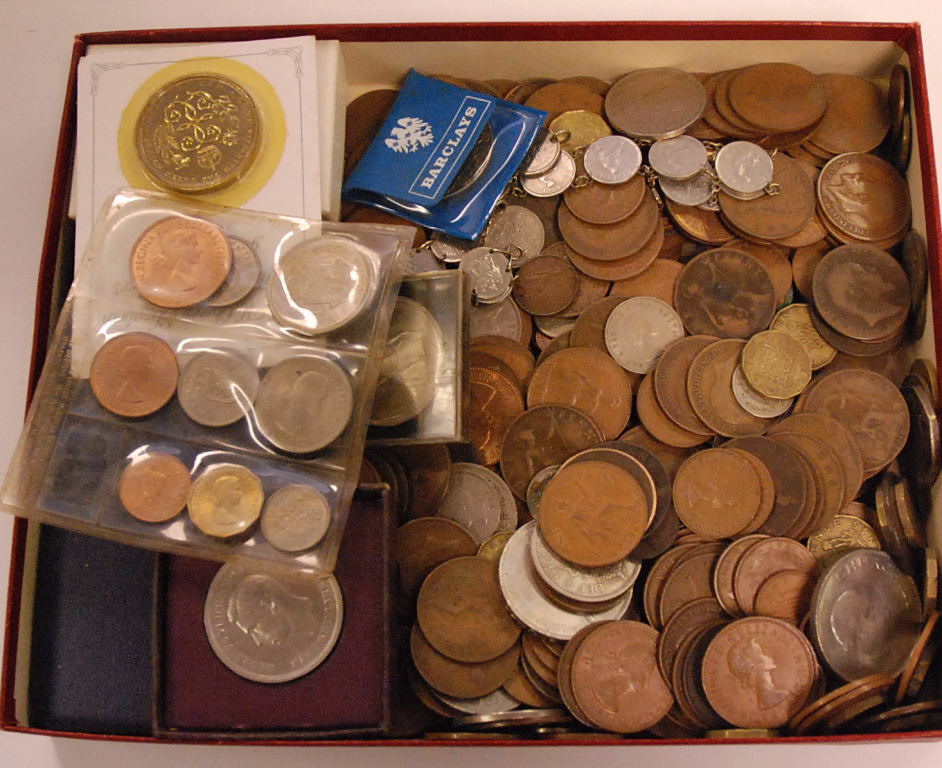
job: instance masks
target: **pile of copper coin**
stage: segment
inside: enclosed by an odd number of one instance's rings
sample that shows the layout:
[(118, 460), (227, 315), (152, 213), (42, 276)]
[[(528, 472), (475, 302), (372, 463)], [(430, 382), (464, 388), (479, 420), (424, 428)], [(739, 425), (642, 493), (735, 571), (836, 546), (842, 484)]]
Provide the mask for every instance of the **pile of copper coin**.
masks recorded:
[[(903, 144), (910, 143), (906, 70), (894, 70), (888, 97), (880, 84), (850, 75), (812, 73), (794, 64), (768, 63), (710, 75), (660, 68), (632, 72), (610, 84), (591, 77), (516, 82), (445, 80), (547, 110), (547, 135), (524, 165), (480, 243), (417, 237), (414, 268), (463, 268), (472, 291), (469, 364), (470, 445), (407, 447), (369, 453), (363, 478), (388, 484), (402, 520), (397, 549), (413, 690), (440, 719), (427, 734), (436, 739), (603, 738), (603, 733), (741, 739), (842, 732), (863, 733), (940, 727), (942, 708), (936, 683), (938, 557), (927, 543), (928, 494), (941, 466), (935, 369), (908, 349), (924, 333), (927, 270), (924, 241), (912, 228)], [(350, 104), (347, 127), (363, 142), (376, 130), (392, 92), (376, 92)], [(360, 208), (354, 217), (391, 220)]]

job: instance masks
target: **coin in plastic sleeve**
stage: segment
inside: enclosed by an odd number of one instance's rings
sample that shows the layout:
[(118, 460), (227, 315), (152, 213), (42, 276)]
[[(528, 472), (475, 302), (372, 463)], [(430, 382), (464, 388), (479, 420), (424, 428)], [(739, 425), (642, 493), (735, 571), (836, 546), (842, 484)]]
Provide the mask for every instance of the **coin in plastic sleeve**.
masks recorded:
[(268, 497), (263, 508), (260, 525), (263, 534), (269, 543), (278, 549), (288, 552), (298, 552), (314, 546), (324, 537), (330, 525), (331, 519), (330, 507), (324, 494), (309, 485), (292, 484), (280, 488)]

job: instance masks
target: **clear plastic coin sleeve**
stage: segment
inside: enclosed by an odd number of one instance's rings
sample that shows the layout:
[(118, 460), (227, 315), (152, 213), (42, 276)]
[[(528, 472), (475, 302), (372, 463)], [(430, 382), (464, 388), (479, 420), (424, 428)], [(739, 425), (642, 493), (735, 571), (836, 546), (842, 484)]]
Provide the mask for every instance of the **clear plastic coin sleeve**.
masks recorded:
[(0, 506), (8, 512), (127, 543), (182, 554), (221, 558), (242, 555), (332, 572), (354, 489), (395, 301), (414, 231), (410, 227), (322, 222), (206, 205), (149, 192), (122, 189), (101, 211), (56, 329), (17, 449), (0, 493)]

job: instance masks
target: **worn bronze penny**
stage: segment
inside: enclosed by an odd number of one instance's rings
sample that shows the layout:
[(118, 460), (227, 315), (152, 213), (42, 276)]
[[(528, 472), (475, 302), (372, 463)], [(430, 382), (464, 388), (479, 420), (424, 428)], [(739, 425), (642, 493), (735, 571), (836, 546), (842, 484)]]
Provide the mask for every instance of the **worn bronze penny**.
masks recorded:
[(601, 114), (603, 107), (603, 99), (598, 93), (579, 83), (563, 82), (558, 81), (544, 85), (529, 95), (523, 103), (528, 106), (548, 112), (546, 123), (550, 121), (561, 113), (570, 110), (585, 110)]
[(816, 575), (805, 571), (792, 569), (780, 571), (769, 576), (761, 585), (755, 596), (753, 612), (757, 615), (778, 618), (796, 626), (800, 625), (810, 609), (811, 597), (816, 581)]
[(815, 145), (835, 155), (850, 152), (868, 152), (880, 145), (886, 135), (890, 124), (886, 100), (880, 89), (870, 80), (852, 75), (837, 73), (831, 73), (819, 77), (827, 95), (827, 106), (821, 121), (815, 129), (810, 138)]
[(690, 366), (695, 356), (706, 347), (718, 340), (715, 336), (695, 335), (676, 340), (664, 350), (655, 367), (653, 381), (654, 390), (658, 403), (666, 415), (679, 426), (690, 432), (709, 436), (714, 434), (713, 430), (706, 426), (697, 415), (692, 406), (687, 392), (686, 383)]
[(498, 689), (513, 673), (518, 661), (519, 647), (514, 645), (504, 653), (487, 661), (476, 663), (467, 663), (453, 660), (436, 650), (423, 635), (419, 627), (414, 625), (410, 637), (411, 656), (417, 671), (432, 688), (449, 696), (464, 699), (481, 697)]
[(800, 66), (787, 63), (776, 62), (756, 64), (738, 71), (729, 81), (728, 92), (730, 106), (747, 124), (764, 133), (777, 133), (800, 130), (820, 120), (827, 106), (827, 92), (818, 77)]
[(481, 460), (485, 465), (494, 465), (500, 461), (501, 443), (510, 425), (524, 410), (524, 403), (522, 395), (516, 383), (497, 371), (472, 365), (469, 371), (469, 435), (470, 441), (480, 454)]
[(573, 249), (587, 258), (605, 261), (627, 258), (639, 250), (648, 242), (660, 223), (659, 208), (651, 191), (646, 191), (637, 209), (628, 217), (614, 224), (606, 225), (590, 224), (579, 219), (564, 205), (558, 209), (558, 225), (565, 241)]
[(570, 334), (570, 347), (582, 346), (593, 347), (607, 353), (604, 334), (605, 325), (613, 309), (625, 300), (625, 297), (617, 296), (606, 296), (590, 305), (580, 314)]
[(713, 573), (713, 593), (725, 612), (732, 617), (743, 617), (745, 613), (736, 600), (734, 586), (735, 569), (745, 552), (754, 544), (766, 538), (766, 534), (750, 534), (734, 541), (728, 545), (717, 560)]
[(91, 362), (89, 381), (93, 393), (100, 404), (108, 411), (127, 418), (138, 418), (152, 414), (164, 406), (175, 393), (179, 374), (179, 369), (173, 350), (159, 337), (143, 332), (131, 332), (112, 337), (99, 348)]
[(833, 247), (828, 240), (820, 240), (812, 245), (796, 248), (792, 257), (792, 268), (794, 284), (805, 299), (812, 299), (812, 284), (814, 272), (823, 257)]
[(590, 224), (609, 225), (623, 221), (637, 211), (647, 192), (645, 178), (641, 175), (636, 175), (629, 180), (619, 184), (588, 184), (581, 186), (570, 186), (563, 195), (563, 199), (570, 212), (579, 219)]
[(679, 229), (695, 241), (709, 245), (721, 245), (733, 240), (736, 236), (725, 225), (717, 212), (694, 206), (681, 205), (669, 199), (666, 202), (666, 207), (672, 219)]
[(148, 451), (131, 457), (130, 463), (122, 471), (118, 485), (118, 495), (125, 510), (139, 520), (152, 523), (161, 523), (173, 518), (181, 512), (186, 504), (191, 485), (189, 469), (176, 456), (166, 453)]
[(726, 545), (719, 542), (697, 543), (679, 557), (664, 580), (659, 591), (657, 612), (661, 621), (667, 623), (676, 612), (693, 600), (713, 596), (712, 585), (712, 574), (718, 559)]
[(675, 285), (683, 266), (678, 262), (658, 257), (644, 271), (633, 277), (613, 281), (611, 288), (611, 296), (623, 296), (627, 298), (642, 296), (658, 298), (673, 307)]
[(492, 336), (476, 337), (471, 343), (471, 352), (480, 351), (492, 356), (501, 361), (512, 374), (514, 379), (524, 385), (528, 383), (535, 367), (535, 361), (532, 353), (527, 347), (515, 340), (502, 336)]
[(628, 257), (604, 261), (587, 257), (572, 250), (570, 257), (571, 262), (582, 274), (590, 276), (600, 280), (615, 281), (627, 280), (640, 275), (650, 269), (651, 265), (655, 263), (663, 241), (664, 235), (662, 228), (657, 227), (646, 242), (636, 251)]
[(521, 309), (534, 315), (553, 315), (565, 309), (575, 298), (578, 285), (578, 274), (569, 262), (552, 256), (540, 255), (528, 260), (522, 264), (517, 273), (512, 295)]
[(664, 411), (658, 402), (654, 392), (653, 374), (648, 374), (642, 381), (637, 393), (636, 406), (638, 416), (643, 426), (656, 440), (676, 448), (690, 448), (705, 442), (709, 439), (710, 435), (695, 433), (683, 428), (673, 421)]
[(456, 557), (471, 556), (477, 552), (478, 547), (470, 533), (462, 526), (451, 520), (440, 517), (419, 517), (408, 522), (397, 530), (396, 539), (396, 554), (401, 590), (404, 595), (414, 598), (424, 579), (433, 568), (446, 561)]
[(734, 576), (734, 589), (737, 602), (746, 614), (755, 613), (755, 598), (760, 588), (770, 576), (781, 571), (794, 570), (811, 575), (816, 575), (818, 571), (817, 561), (808, 549), (793, 539), (778, 537), (771, 537), (758, 542), (748, 549), (738, 562)]
[(696, 544), (678, 544), (660, 555), (648, 571), (643, 590), (643, 605), (645, 616), (652, 627), (659, 629), (665, 625), (659, 613), (660, 596), (665, 581), (673, 568), (683, 555), (694, 548)]
[(660, 670), (665, 680), (672, 680), (674, 662), (681, 644), (690, 634), (726, 621), (728, 617), (719, 602), (711, 597), (704, 597), (690, 602), (675, 612), (665, 626), (658, 639), (658, 662)]

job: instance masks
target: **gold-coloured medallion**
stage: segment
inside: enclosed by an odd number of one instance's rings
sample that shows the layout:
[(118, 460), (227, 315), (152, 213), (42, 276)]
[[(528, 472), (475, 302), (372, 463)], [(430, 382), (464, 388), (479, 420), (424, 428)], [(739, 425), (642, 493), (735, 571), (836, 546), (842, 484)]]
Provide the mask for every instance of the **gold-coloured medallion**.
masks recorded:
[(185, 76), (171, 81), (158, 90), (147, 100), (138, 118), (135, 131), (135, 145), (143, 167), (149, 178), (161, 187), (182, 193), (201, 193), (228, 186), (242, 177), (252, 164), (260, 144), (261, 128), (258, 108), (250, 94), (235, 81), (217, 74), (200, 73)]
[(560, 144), (563, 149), (571, 152), (578, 148), (585, 148), (598, 139), (612, 134), (612, 132), (606, 121), (597, 114), (586, 110), (570, 110), (560, 114), (550, 122), (549, 127), (550, 131), (560, 135)]
[(260, 479), (250, 470), (244, 466), (226, 463), (211, 466), (193, 483), (187, 504), (190, 520), (205, 534), (219, 538), (226, 538), (243, 533), (251, 527), (259, 517), (265, 499)]

